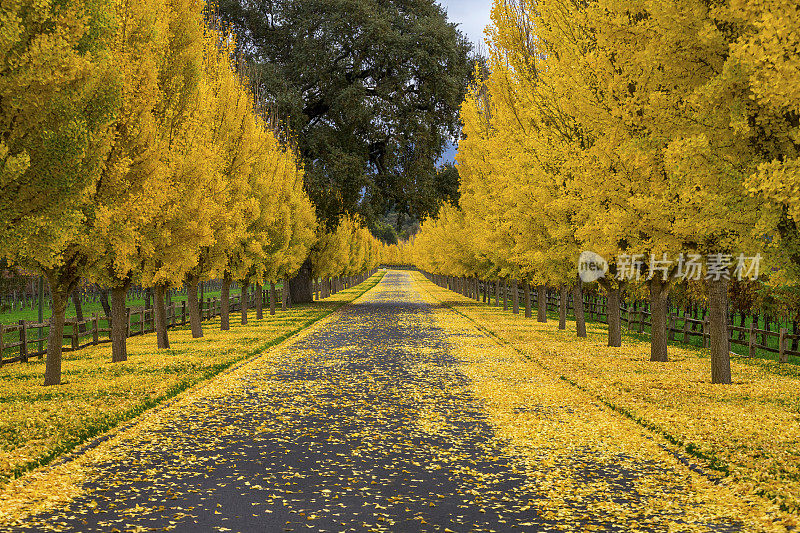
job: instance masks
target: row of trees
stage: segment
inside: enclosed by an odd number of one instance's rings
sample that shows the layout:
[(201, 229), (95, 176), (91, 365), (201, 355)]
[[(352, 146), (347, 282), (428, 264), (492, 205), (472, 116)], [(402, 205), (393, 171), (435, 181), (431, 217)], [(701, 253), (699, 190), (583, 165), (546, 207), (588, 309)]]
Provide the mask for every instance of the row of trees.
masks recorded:
[(350, 215), (342, 218), (335, 230), (327, 230), (321, 234), (310, 257), (314, 277), (320, 279), (344, 276), (350, 277), (373, 269), (384, 262), (384, 252), (387, 247), (377, 240), (366, 227), (360, 217)]
[[(678, 254), (696, 254), (730, 263), (732, 276), (740, 253), (752, 257), (763, 253), (769, 283), (779, 286), (797, 285), (800, 266), (797, 225), (800, 220), (800, 90), (796, 82), (800, 64), (800, 10), (794, 1), (776, 0), (755, 3), (734, 0), (712, 3), (696, 0), (590, 0), (495, 0), (488, 34), (489, 58), (475, 73), (478, 79), (462, 106), (463, 133), (457, 158), (461, 182), (460, 208), (446, 206), (438, 219), (425, 222), (413, 248), (418, 266), (435, 273), (490, 277), (506, 277), (560, 288), (564, 301), (571, 286), (579, 302), (581, 286), (576, 267), (580, 252), (591, 249), (609, 260), (610, 273), (598, 281), (609, 298), (609, 346), (621, 345), (619, 301), (630, 282), (623, 259), (639, 254), (646, 259), (632, 267), (648, 294), (653, 314), (651, 361), (667, 361), (667, 301), (682, 266)], [(713, 383), (731, 383), (727, 322), (729, 279), (716, 274), (703, 282), (710, 309)], [(674, 259), (671, 263), (652, 264), (650, 257)]]
[(202, 337), (197, 289), (201, 280), (222, 278), (224, 294), (232, 281), (261, 284), (291, 276), (306, 259), (317, 238), (315, 209), (304, 191), (302, 166), (290, 139), (280, 134), (278, 121), (250, 90), (243, 62), (237, 60), (235, 36), (225, 32), (200, 0), (69, 0), (58, 2), (21, 0), (3, 7), (0, 47), (0, 253), (14, 264), (48, 279), (53, 301), (44, 385), (61, 383), (61, 350), (67, 300), (81, 279), (112, 289), (113, 361), (126, 360), (125, 296), (132, 283), (153, 288), (158, 347), (168, 348), (164, 294), (169, 287), (186, 284), (193, 337)]

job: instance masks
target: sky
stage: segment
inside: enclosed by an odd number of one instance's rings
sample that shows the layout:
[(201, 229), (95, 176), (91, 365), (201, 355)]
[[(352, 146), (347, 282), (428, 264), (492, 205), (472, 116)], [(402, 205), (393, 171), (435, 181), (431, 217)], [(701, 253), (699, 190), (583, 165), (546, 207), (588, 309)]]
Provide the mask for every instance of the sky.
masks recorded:
[[(490, 13), (492, 0), (439, 0), (439, 3), (447, 10), (449, 20), (459, 25), (459, 29), (468, 37), (479, 50), (486, 47), (483, 44), (484, 35), (483, 31), (486, 26), (490, 24)], [(444, 162), (453, 161), (456, 151), (456, 146), (451, 146), (443, 156), (439, 162)]]
[(475, 45), (480, 46), (483, 44), (483, 30), (490, 22), (491, 0), (439, 0), (439, 3), (448, 11), (448, 17), (450, 21), (458, 24), (460, 29)]

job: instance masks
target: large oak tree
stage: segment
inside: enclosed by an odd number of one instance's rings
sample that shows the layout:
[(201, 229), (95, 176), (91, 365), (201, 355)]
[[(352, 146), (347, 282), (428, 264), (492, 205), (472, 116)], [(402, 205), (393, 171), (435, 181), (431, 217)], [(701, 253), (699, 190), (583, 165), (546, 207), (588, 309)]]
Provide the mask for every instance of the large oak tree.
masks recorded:
[(305, 164), (305, 185), (322, 223), (333, 228), (344, 213), (361, 214), (369, 224), (394, 210), (399, 215), (398, 226), (409, 218), (419, 219), (434, 212), (451, 187), (438, 184), (449, 175), (437, 172), (436, 164), (450, 141), (459, 134), (458, 112), (472, 71), (470, 45), (434, 0), (222, 0), (219, 5), (220, 14), (238, 36), (241, 50), (253, 67), (252, 80), (257, 93), (272, 102), (278, 116), (288, 117)]

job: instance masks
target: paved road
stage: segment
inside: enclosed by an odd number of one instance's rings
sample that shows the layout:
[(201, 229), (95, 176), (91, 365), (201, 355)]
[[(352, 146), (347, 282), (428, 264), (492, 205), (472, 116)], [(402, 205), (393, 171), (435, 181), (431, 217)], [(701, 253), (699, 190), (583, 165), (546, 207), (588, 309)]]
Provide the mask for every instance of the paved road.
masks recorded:
[[(528, 531), (555, 530), (559, 523), (538, 517), (531, 503), (544, 496), (511, 455), (503, 453), (479, 403), (472, 395), (449, 350), (449, 341), (405, 273), (391, 271), (375, 289), (298, 340), (224, 378), (183, 409), (173, 410), (155, 425), (139, 430), (127, 443), (113, 451), (113, 458), (100, 466), (102, 475), (88, 482), (85, 494), (62, 511), (37, 518), (30, 531), (48, 526), (80, 531), (295, 531)], [(594, 524), (604, 530), (616, 529), (610, 523)]]

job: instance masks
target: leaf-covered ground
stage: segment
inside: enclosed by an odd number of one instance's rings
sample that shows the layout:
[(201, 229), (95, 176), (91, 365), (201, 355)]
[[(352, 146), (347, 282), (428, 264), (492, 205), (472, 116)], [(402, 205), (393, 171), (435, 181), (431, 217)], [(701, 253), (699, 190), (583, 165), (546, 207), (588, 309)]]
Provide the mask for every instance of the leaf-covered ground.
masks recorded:
[[(708, 352), (676, 343), (669, 348), (670, 363), (649, 362), (650, 342), (636, 335), (625, 335), (622, 348), (608, 348), (605, 325), (590, 325), (588, 339), (576, 339), (574, 322), (568, 322), (566, 331), (559, 331), (555, 320), (544, 324), (501, 309), (481, 304), (428, 282), (421, 274), (414, 273), (415, 280), (427, 297), (446, 306), (454, 323), (479, 328), (505, 347), (510, 359), (502, 374), (504, 381), (518, 386), (501, 394), (489, 393), (489, 405), (494, 405), (498, 423), (525, 447), (541, 448), (541, 421), (507, 412), (516, 394), (528, 398), (533, 392), (524, 388), (517, 376), (551, 376), (563, 392), (549, 396), (573, 395), (612, 409), (643, 429), (651, 439), (712, 479), (721, 479), (720, 486), (727, 488), (713, 499), (719, 506), (740, 507), (734, 512), (752, 528), (774, 531), (797, 530), (800, 519), (800, 379), (795, 366), (760, 360), (735, 359), (732, 363), (734, 385), (711, 385)], [(572, 418), (557, 431), (558, 435), (568, 435), (580, 425), (580, 418)], [(486, 383), (486, 366), (477, 366), (473, 369), (485, 377), (474, 377), (474, 383)], [(584, 437), (566, 437), (566, 441), (584, 442)], [(612, 427), (619, 428), (624, 424), (615, 421)]]
[(193, 339), (189, 327), (169, 330), (171, 350), (157, 350), (154, 333), (128, 339), (128, 362), (111, 364), (111, 347), (107, 344), (64, 354), (62, 366), (62, 386), (43, 387), (44, 361), (0, 366), (0, 485), (12, 477), (42, 464), (92, 438), (276, 343), (313, 322), (333, 312), (345, 303), (351, 301), (377, 282), (378, 274), (369, 281), (311, 305), (297, 306), (270, 317), (267, 309), (263, 320), (255, 320), (255, 311), (250, 312), (248, 325), (240, 325), (240, 313), (232, 314), (230, 331), (219, 331), (219, 319), (204, 322), (204, 339)]
[(146, 413), (135, 426), (74, 459), (10, 483), (0, 506), (18, 519), (6, 528), (12, 531), (55, 529), (87, 531), (544, 531), (548, 530), (659, 531), (732, 531), (764, 529), (762, 500), (744, 501), (734, 498), (728, 487), (692, 470), (697, 466), (649, 432), (553, 374), (524, 364), (520, 355), (484, 333), (427, 291), (433, 286), (406, 273), (390, 272), (373, 291), (298, 337), (184, 395), (168, 408)]

